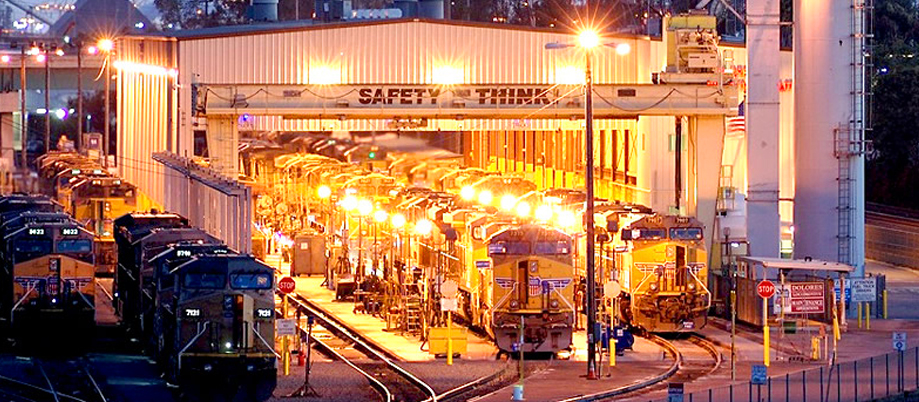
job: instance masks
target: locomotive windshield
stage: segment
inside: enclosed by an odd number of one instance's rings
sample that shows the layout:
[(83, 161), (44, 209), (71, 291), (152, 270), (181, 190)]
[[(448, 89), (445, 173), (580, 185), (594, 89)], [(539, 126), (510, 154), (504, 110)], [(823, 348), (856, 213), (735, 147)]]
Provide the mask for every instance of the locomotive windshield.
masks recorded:
[(51, 253), (52, 242), (48, 239), (23, 239), (15, 242), (14, 249), (14, 256), (16, 261), (20, 262)]
[(183, 282), (185, 288), (196, 289), (221, 289), (225, 288), (226, 282), (226, 274), (217, 272), (196, 272), (194, 273), (189, 273), (185, 274)]
[(58, 241), (57, 246), (57, 252), (62, 253), (83, 253), (92, 252), (93, 248), (93, 244), (91, 240), (85, 239), (67, 239)]
[(570, 244), (566, 241), (546, 241), (542, 242), (536, 242), (535, 247), (535, 254), (551, 255), (562, 254), (568, 254), (570, 251)]
[(703, 238), (703, 233), (701, 228), (694, 228), (670, 228), (670, 238), (676, 240), (699, 240)]
[(231, 287), (235, 289), (269, 289), (273, 286), (271, 274), (265, 273), (259, 273), (257, 274), (231, 274), (230, 279)]
[(498, 241), (490, 244), (489, 243), (488, 250), (490, 254), (526, 255), (531, 253), (529, 242), (521, 241)]

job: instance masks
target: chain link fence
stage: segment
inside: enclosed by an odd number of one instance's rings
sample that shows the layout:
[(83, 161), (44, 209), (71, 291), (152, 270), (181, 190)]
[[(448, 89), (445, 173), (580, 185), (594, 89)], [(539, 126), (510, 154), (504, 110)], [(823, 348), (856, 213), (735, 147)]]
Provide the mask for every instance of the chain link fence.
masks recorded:
[[(907, 391), (919, 389), (919, 348), (912, 348), (902, 352), (895, 352), (860, 360), (811, 368), (806, 370), (782, 375), (768, 377), (765, 384), (754, 384), (750, 382), (736, 382), (725, 387), (719, 387), (685, 393), (681, 399), (685, 402), (785, 402), (797, 401), (820, 402), (848, 402), (869, 401), (903, 393)], [(668, 402), (668, 397), (648, 402)]]

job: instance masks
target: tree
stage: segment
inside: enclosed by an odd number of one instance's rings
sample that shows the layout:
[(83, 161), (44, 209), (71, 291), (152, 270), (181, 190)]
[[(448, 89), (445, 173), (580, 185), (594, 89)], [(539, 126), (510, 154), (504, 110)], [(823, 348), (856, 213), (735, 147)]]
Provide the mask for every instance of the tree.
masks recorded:
[(249, 5), (249, 1), (239, 0), (155, 0), (154, 3), (162, 16), (164, 25), (172, 24), (176, 28), (190, 29), (239, 24), (248, 22), (247, 12)]

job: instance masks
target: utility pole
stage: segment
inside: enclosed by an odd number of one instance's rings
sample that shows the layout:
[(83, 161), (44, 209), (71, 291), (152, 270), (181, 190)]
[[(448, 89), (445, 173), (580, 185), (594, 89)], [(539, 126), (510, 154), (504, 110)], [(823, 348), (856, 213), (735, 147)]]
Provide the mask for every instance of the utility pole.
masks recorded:
[(45, 98), (45, 134), (44, 141), (45, 155), (50, 151), (51, 112), (50, 107), (50, 66), (51, 54), (46, 47), (44, 50), (45, 60), (45, 88), (44, 92)]
[(106, 54), (105, 68), (104, 103), (105, 101), (104, 116), (103, 162), (103, 167), (108, 168), (108, 160), (110, 136), (110, 100), (111, 62), (111, 55), (112, 51), (108, 51)]
[(27, 139), (28, 135), (27, 124), (26, 86), (27, 85), (26, 70), (26, 59), (25, 44), (21, 44), (20, 73), (20, 91), (21, 113), (20, 120), (21, 142), (21, 151), (22, 167), (24, 175), (23, 180), (25, 180), (25, 173), (27, 170)]
[(77, 115), (77, 137), (76, 141), (80, 144), (80, 150), (85, 152), (84, 148), (85, 144), (83, 142), (83, 100), (82, 77), (82, 55), (83, 51), (82, 46), (82, 40), (76, 41), (77, 47)]

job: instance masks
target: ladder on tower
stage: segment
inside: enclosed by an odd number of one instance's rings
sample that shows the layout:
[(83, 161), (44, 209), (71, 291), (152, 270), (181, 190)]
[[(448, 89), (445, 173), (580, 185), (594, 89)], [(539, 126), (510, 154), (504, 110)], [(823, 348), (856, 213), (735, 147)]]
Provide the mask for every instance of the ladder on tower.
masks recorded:
[(422, 328), (422, 322), (423, 316), (421, 298), (416, 296), (410, 296), (405, 299), (404, 332), (414, 335), (418, 335), (421, 334)]

